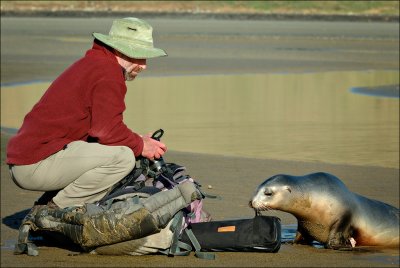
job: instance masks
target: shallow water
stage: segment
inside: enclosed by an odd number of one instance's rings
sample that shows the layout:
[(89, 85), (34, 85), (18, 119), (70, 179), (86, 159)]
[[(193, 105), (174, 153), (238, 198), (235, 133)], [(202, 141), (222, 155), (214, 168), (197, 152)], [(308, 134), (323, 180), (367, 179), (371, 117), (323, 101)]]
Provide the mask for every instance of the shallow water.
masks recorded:
[[(266, 159), (279, 159), (377, 166), (399, 168), (399, 98), (390, 98), (357, 94), (352, 93), (351, 88), (379, 87), (399, 84), (399, 71), (364, 71), (362, 72), (324, 72), (318, 73), (223, 75), (207, 76), (163, 77), (139, 77), (136, 81), (128, 83), (129, 89), (126, 97), (127, 107), (124, 117), (128, 126), (139, 133), (146, 133), (162, 128), (166, 131), (163, 140), (170, 150), (261, 158)], [(1, 90), (1, 127), (18, 128), (21, 124), (24, 116), (43, 93), (49, 83), (37, 83), (3, 86)]]

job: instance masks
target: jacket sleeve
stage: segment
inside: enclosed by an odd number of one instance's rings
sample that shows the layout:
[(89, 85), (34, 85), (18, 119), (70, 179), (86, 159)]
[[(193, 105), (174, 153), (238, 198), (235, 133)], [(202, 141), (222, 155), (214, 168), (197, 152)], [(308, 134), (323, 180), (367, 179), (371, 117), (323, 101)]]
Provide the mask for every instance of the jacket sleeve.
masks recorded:
[(128, 128), (123, 121), (123, 113), (126, 107), (124, 100), (127, 89), (125, 85), (111, 80), (102, 80), (97, 83), (93, 89), (91, 97), (91, 126), (88, 135), (98, 140), (97, 141), (101, 144), (108, 145), (122, 145), (130, 147), (133, 150), (135, 157), (141, 155), (143, 148), (143, 140), (139, 135)]

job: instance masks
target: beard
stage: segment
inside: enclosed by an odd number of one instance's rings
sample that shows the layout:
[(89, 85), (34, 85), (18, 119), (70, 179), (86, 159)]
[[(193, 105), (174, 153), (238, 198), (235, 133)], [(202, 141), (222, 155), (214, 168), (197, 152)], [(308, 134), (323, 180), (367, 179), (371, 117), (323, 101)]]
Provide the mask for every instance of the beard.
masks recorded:
[(136, 75), (134, 76), (129, 73), (124, 69), (123, 68), (123, 72), (125, 80), (126, 81), (131, 81), (135, 79), (136, 77)]

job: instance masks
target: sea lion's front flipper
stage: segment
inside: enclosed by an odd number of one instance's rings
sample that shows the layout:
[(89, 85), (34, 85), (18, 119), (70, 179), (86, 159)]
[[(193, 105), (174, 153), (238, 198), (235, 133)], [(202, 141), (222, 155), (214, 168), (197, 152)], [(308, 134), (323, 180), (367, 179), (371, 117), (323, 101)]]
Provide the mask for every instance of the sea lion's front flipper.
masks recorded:
[(355, 243), (354, 237), (353, 239), (352, 236), (352, 231), (350, 222), (351, 218), (351, 213), (349, 212), (344, 214), (342, 218), (334, 223), (331, 228), (326, 246), (328, 248), (339, 250), (350, 250), (354, 247)]

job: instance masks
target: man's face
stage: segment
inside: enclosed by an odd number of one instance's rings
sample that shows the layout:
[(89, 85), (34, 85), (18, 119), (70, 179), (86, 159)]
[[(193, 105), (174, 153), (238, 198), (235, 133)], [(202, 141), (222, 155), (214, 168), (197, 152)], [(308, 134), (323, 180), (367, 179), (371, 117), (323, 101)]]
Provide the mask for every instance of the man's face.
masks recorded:
[(141, 71), (145, 70), (147, 66), (146, 63), (146, 59), (140, 59), (130, 58), (118, 52), (117, 52), (116, 56), (119, 64), (123, 67), (125, 71), (124, 70), (125, 79), (126, 81), (130, 81), (136, 78), (136, 77)]

